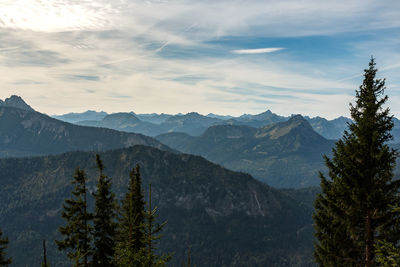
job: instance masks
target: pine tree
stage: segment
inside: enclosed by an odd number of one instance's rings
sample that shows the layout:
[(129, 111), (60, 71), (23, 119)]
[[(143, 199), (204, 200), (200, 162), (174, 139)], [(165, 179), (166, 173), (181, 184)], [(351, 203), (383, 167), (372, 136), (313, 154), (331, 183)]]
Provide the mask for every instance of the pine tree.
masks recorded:
[(149, 186), (149, 197), (145, 220), (146, 225), (145, 229), (146, 251), (146, 261), (144, 266), (148, 267), (165, 266), (166, 262), (170, 259), (170, 255), (159, 255), (155, 254), (156, 246), (156, 242), (163, 236), (159, 234), (163, 228), (166, 224), (166, 222), (160, 224), (156, 223), (157, 211), (157, 207), (152, 208), (151, 189), (151, 183)]
[(0, 228), (0, 266), (7, 266), (12, 263), (12, 259), (11, 258), (7, 258), (6, 253), (5, 251), (9, 242), (8, 238), (7, 237), (3, 238), (2, 236), (3, 234)]
[(354, 122), (349, 124), (349, 131), (345, 131), (343, 137), (337, 142), (331, 159), (325, 157), (330, 179), (321, 174), (321, 185), (322, 193), (316, 198), (314, 218), (316, 240), (315, 249), (315, 256), (317, 263), (321, 266), (376, 266), (374, 246), (380, 241), (386, 240), (392, 242), (399, 241), (399, 229), (397, 223), (397, 215), (391, 211), (393, 206), (400, 201), (398, 192), (400, 185), (399, 181), (393, 181), (393, 170), (395, 166), (396, 152), (386, 144), (392, 137), (390, 133), (393, 126), (392, 116), (389, 115), (389, 109), (383, 107), (388, 98), (384, 93), (385, 87), (385, 80), (375, 78), (377, 71), (373, 57), (370, 59), (369, 68), (365, 70), (363, 83), (356, 92), (356, 105), (350, 105), (351, 116)]
[(99, 172), (99, 176), (97, 186), (97, 190), (94, 195), (95, 199), (94, 226), (94, 236), (93, 234), (94, 243), (93, 266), (96, 267), (113, 267), (112, 259), (114, 254), (116, 227), (117, 226), (115, 221), (116, 215), (116, 207), (115, 194), (111, 192), (111, 180), (103, 174), (104, 167), (99, 155), (96, 155), (96, 161)]
[(143, 193), (141, 186), (141, 177), (139, 164), (131, 172), (128, 190), (122, 202), (122, 205), (118, 228), (118, 242), (116, 247), (115, 260), (117, 266), (142, 266), (145, 261), (145, 250), (146, 246), (145, 239), (145, 203)]
[(66, 199), (63, 206), (62, 217), (67, 222), (66, 226), (59, 228), (59, 232), (64, 236), (64, 239), (60, 241), (55, 240), (59, 250), (68, 250), (68, 257), (74, 262), (74, 266), (82, 266), (86, 267), (89, 266), (89, 258), (92, 250), (91, 247), (91, 232), (92, 228), (89, 223), (92, 219), (93, 215), (87, 211), (87, 200), (86, 175), (84, 171), (78, 168), (75, 171), (74, 179), (72, 183), (75, 187), (72, 192), (73, 198), (71, 199)]

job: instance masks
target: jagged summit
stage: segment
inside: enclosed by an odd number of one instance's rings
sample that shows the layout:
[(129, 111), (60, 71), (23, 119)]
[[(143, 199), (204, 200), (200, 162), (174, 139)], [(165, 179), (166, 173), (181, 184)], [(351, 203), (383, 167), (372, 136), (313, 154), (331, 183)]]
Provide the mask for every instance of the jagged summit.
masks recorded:
[(30, 111), (36, 111), (31, 107), (19, 96), (15, 95), (11, 95), (10, 97), (5, 99), (4, 101), (0, 100), (0, 106), (11, 107), (17, 108)]

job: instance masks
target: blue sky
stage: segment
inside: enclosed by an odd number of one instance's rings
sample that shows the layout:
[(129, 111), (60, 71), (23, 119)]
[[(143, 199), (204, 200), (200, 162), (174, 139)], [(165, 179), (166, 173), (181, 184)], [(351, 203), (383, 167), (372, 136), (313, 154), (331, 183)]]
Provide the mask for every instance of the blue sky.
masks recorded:
[(12, 94), (19, 94), (38, 111), (50, 114), (84, 111), (88, 109), (103, 110), (108, 112), (133, 111), (137, 113), (184, 113), (194, 111), (204, 114), (210, 113), (238, 115), (245, 113), (258, 113), (269, 109), (278, 114), (287, 115), (300, 113), (305, 115), (332, 118), (343, 115), (348, 116), (348, 103), (354, 100), (354, 92), (362, 81), (362, 73), (372, 54), (376, 59), (379, 75), (387, 80), (387, 92), (392, 113), (400, 118), (400, 0), (375, 1), (365, 0), (343, 1), (328, 1), (306, 0), (302, 1), (220, 0), (139, 0), (59, 0), (55, 1), (37, 0), (14, 0), (0, 2), (0, 69), (2, 76), (0, 83), (0, 98), (4, 99)]

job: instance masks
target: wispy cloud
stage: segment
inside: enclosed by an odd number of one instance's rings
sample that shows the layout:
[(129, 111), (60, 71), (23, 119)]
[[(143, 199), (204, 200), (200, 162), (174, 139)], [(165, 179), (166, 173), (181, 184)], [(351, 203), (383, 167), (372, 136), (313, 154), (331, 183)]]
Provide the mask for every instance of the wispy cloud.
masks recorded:
[(232, 50), (233, 53), (238, 54), (255, 54), (270, 53), (278, 51), (283, 50), (283, 48), (260, 48), (256, 49), (248, 49)]
[(0, 50), (0, 52), (5, 51), (12, 51), (17, 49), (20, 47), (1, 47)]

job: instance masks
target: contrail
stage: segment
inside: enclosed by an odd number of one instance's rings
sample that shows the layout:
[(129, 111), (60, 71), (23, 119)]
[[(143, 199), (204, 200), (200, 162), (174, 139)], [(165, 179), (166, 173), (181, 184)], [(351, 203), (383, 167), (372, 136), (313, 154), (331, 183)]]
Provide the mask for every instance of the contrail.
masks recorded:
[[(194, 23), (192, 24), (179, 32), (178, 33), (178, 34), (183, 32), (187, 32), (190, 31), (190, 30), (198, 25), (198, 23)], [(160, 47), (155, 50), (155, 53), (158, 53), (159, 52), (171, 42), (171, 40), (168, 40), (164, 42)]]

